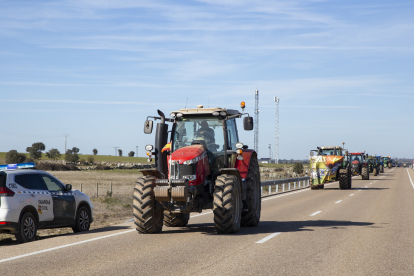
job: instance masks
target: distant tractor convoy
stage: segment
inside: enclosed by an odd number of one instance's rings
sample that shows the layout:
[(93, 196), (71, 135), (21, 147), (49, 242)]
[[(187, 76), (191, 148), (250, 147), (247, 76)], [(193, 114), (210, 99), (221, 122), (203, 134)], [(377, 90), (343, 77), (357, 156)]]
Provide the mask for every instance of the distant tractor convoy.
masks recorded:
[(133, 208), (134, 222), (139, 233), (147, 234), (161, 232), (163, 225), (171, 227), (182, 227), (187, 225), (190, 212), (201, 212), (206, 209), (213, 209), (215, 229), (219, 233), (237, 233), (241, 226), (257, 226), (260, 220), (261, 206), (261, 185), (257, 153), (239, 141), (239, 137), (235, 119), (247, 115), (243, 120), (244, 130), (253, 130), (253, 118), (244, 113), (245, 105), (243, 101), (241, 105), (242, 113), (236, 110), (220, 108), (206, 108), (202, 106), (192, 109), (181, 109), (170, 114), (170, 118), (166, 118), (162, 112), (158, 110), (159, 117), (148, 117), (144, 126), (144, 133), (148, 134), (152, 133), (153, 123), (149, 118), (160, 121), (156, 127), (155, 144), (145, 146), (150, 160), (155, 156), (156, 169), (141, 170), (144, 176), (138, 179), (133, 193)]

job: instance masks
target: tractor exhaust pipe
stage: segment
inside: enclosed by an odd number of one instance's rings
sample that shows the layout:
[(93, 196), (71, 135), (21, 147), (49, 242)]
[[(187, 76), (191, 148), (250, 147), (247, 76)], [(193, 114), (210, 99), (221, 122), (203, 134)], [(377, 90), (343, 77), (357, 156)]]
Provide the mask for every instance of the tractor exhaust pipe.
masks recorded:
[(161, 118), (161, 122), (157, 124), (156, 130), (155, 145), (155, 164), (158, 171), (164, 175), (164, 179), (168, 177), (167, 154), (161, 152), (162, 148), (167, 144), (168, 134), (168, 126), (165, 122), (165, 116), (163, 112), (159, 110), (157, 110), (157, 111)]

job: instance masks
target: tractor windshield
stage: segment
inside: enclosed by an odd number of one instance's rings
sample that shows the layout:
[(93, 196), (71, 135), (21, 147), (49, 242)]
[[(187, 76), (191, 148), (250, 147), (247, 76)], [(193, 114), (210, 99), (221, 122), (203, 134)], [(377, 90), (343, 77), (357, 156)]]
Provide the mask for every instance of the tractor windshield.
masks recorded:
[(320, 149), (320, 151), (319, 155), (341, 155), (341, 151), (338, 149)]
[(351, 154), (350, 159), (351, 162), (356, 161), (360, 162), (364, 161), (364, 158), (360, 155), (352, 155)]
[[(179, 118), (177, 121), (174, 134), (173, 133), (172, 151), (188, 146), (196, 144), (204, 145), (206, 148), (211, 162), (215, 162), (224, 163), (224, 151), (225, 147), (223, 129), (223, 120), (220, 120), (216, 117), (200, 117), (187, 117)], [(217, 165), (217, 167), (221, 167), (221, 165)]]

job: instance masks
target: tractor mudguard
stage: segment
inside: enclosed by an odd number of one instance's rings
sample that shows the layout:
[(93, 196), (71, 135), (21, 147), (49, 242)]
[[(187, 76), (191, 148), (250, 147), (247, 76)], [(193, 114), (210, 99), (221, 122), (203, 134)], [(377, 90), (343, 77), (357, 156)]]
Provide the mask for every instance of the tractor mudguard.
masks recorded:
[(144, 176), (153, 176), (157, 178), (158, 179), (164, 179), (165, 177), (156, 169), (144, 169), (140, 171)]
[(237, 158), (235, 164), (235, 168), (237, 168), (240, 173), (241, 179), (246, 179), (247, 177), (249, 167), (250, 163), (250, 159), (251, 159), (253, 155), (256, 155), (256, 152), (252, 149), (244, 149), (242, 153), (243, 160), (239, 160)]

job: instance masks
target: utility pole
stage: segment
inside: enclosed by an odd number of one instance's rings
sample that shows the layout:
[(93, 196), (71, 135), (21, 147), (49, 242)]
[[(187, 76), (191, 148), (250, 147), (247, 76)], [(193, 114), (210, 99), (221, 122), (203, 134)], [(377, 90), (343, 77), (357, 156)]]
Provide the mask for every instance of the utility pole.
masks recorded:
[(270, 157), (269, 163), (271, 163), (272, 155), (271, 149), (271, 145), (270, 143), (268, 147), (269, 149), (269, 159)]
[(256, 88), (255, 93), (255, 108), (254, 112), (255, 116), (254, 129), (255, 127), (254, 136), (254, 149), (258, 156), (259, 138), (259, 92)]
[(68, 134), (66, 133), (61, 135), (65, 137), (65, 153), (66, 155), (67, 147), (67, 137), (71, 135)]
[(136, 157), (138, 157), (138, 146), (136, 146)]
[(275, 105), (275, 163), (278, 164), (279, 162), (279, 97), (274, 97), (276, 107)]
[(115, 156), (117, 156), (117, 149), (120, 147), (113, 147), (115, 150)]

